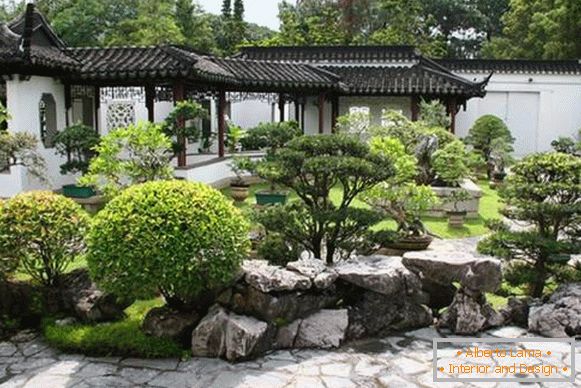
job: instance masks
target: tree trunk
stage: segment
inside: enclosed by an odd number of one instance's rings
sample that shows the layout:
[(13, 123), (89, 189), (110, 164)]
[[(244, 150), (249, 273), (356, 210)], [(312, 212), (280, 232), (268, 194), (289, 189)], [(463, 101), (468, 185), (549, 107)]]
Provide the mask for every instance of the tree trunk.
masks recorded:
[(544, 289), (546, 277), (546, 270), (544, 260), (540, 260), (535, 263), (534, 269), (535, 267), (536, 277), (534, 282), (530, 284), (530, 293), (532, 297), (537, 298), (542, 297)]

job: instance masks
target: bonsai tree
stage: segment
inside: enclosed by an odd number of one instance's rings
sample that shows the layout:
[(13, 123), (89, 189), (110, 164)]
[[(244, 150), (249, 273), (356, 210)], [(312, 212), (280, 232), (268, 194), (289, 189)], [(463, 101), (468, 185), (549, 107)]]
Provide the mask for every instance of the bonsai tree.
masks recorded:
[(196, 142), (200, 137), (201, 131), (198, 126), (198, 120), (207, 118), (208, 114), (201, 104), (191, 101), (179, 101), (174, 108), (169, 114), (161, 125), (161, 130), (167, 137), (171, 139), (172, 144), (173, 156), (175, 157), (181, 152), (185, 151), (185, 139), (191, 142)]
[(162, 131), (161, 126), (146, 122), (141, 122), (135, 125), (117, 129), (102, 137), (99, 144), (95, 149), (98, 155), (91, 160), (87, 174), (80, 178), (79, 183), (86, 186), (96, 186), (109, 197), (113, 196), (125, 187), (135, 184), (155, 180), (172, 179), (173, 173), (170, 162), (173, 154), (171, 140)]
[(373, 152), (381, 153), (390, 159), (395, 169), (395, 174), (364, 193), (363, 200), (371, 206), (381, 209), (383, 213), (394, 220), (397, 224), (397, 230), (402, 238), (423, 238), (427, 232), (420, 219), (420, 215), (437, 203), (437, 198), (430, 187), (416, 184), (414, 180), (417, 172), (416, 160), (413, 156), (406, 154), (403, 144), (398, 139), (374, 137), (371, 141), (371, 148)]
[(38, 140), (35, 136), (25, 132), (14, 132), (2, 131), (0, 134), (0, 172), (12, 166), (20, 165), (26, 167), (28, 173), (37, 179), (42, 182), (46, 182), (46, 163), (44, 159), (38, 151)]
[(581, 249), (577, 235), (581, 221), (581, 159), (564, 153), (552, 152), (530, 155), (513, 166), (500, 195), (506, 204), (502, 214), (510, 220), (524, 222), (532, 227), (522, 230), (512, 230), (503, 222), (496, 222), (491, 225), (494, 234), (482, 240), (478, 247), (480, 252), (495, 255), (507, 261), (507, 279), (514, 285), (527, 285), (529, 294), (534, 297), (542, 296), (546, 284), (549, 279), (565, 272), (564, 268), (568, 267), (568, 257), (562, 254), (572, 253)]
[(463, 227), (466, 214), (466, 210), (460, 209), (459, 205), (463, 202), (471, 199), (472, 197), (466, 189), (461, 188), (453, 190), (450, 194), (446, 199), (446, 203), (451, 203), (452, 207), (447, 213), (449, 220), (448, 219), (449, 226), (455, 228), (459, 228)]
[(512, 144), (514, 143), (514, 139), (505, 123), (499, 118), (493, 115), (484, 115), (477, 120), (469, 131), (469, 133), (465, 140), (467, 144), (472, 145), (476, 151), (480, 152), (484, 158), (488, 167), (487, 172), (488, 178), (491, 178), (494, 170), (494, 165), (491, 156), (493, 149), (493, 140), (502, 138), (505, 142), (505, 148), (508, 153), (513, 152)]
[(149, 299), (161, 293), (169, 307), (180, 310), (203, 312), (214, 299), (208, 297), (215, 291), (226, 285), (235, 278), (242, 260), (246, 258), (249, 250), (248, 224), (237, 208), (218, 191), (201, 183), (173, 180), (152, 182), (132, 186), (113, 199), (95, 217), (87, 237), (88, 250), (87, 261), (93, 279), (105, 290), (132, 298)]
[(436, 178), (448, 186), (456, 187), (460, 185), (463, 179), (469, 175), (470, 171), (466, 162), (469, 158), (463, 143), (457, 140), (452, 142), (434, 152), (431, 159), (432, 169), (432, 174), (435, 174)]
[(244, 180), (243, 175), (246, 172), (255, 170), (255, 163), (248, 157), (243, 157), (237, 156), (232, 159), (230, 166), (236, 177), (230, 182), (232, 197), (237, 201), (241, 202), (245, 200), (249, 195), (249, 184)]
[(423, 98), (420, 102), (420, 120), (424, 123), (429, 127), (450, 128), (451, 124), (451, 116), (447, 113), (446, 108), (439, 100), (426, 101)]
[(335, 130), (336, 133), (341, 133), (350, 134), (358, 136), (362, 140), (367, 140), (370, 130), (370, 117), (369, 113), (359, 112), (355, 112), (344, 115), (337, 118), (337, 122)]
[(66, 158), (66, 162), (60, 166), (61, 174), (74, 173), (86, 173), (89, 167), (89, 161), (95, 154), (94, 149), (99, 142), (99, 136), (93, 128), (82, 124), (78, 123), (64, 129), (54, 137), (54, 143), (57, 153)]
[[(299, 200), (283, 206), (275, 206), (267, 209), (257, 216), (267, 231), (278, 233), (287, 241), (294, 243), (311, 252), (318, 258), (325, 258), (328, 264), (333, 263), (336, 253), (347, 254), (362, 247), (362, 238), (370, 226), (378, 222), (382, 217), (376, 212), (351, 206), (356, 197), (360, 194), (394, 175), (393, 165), (389, 157), (371, 151), (370, 147), (354, 136), (337, 134), (298, 137), (290, 141), (286, 147), (266, 162), (259, 164), (258, 169), (260, 175), (295, 192)], [(334, 202), (331, 198), (331, 189), (339, 190), (338, 200)]]
[(506, 175), (506, 168), (509, 164), (513, 162), (513, 158), (511, 157), (512, 147), (510, 144), (508, 144), (504, 138), (497, 138), (492, 141), (492, 150), (490, 154), (490, 164), (492, 168), (492, 173), (491, 175), (494, 181), (503, 181)]
[(581, 129), (579, 132), (579, 140), (576, 142), (573, 138), (569, 137), (564, 137), (562, 136), (555, 140), (551, 142), (551, 146), (555, 151), (569, 154), (579, 156), (581, 156)]
[(240, 141), (246, 132), (239, 126), (232, 124), (228, 125), (228, 130), (226, 134), (226, 144), (228, 148), (229, 153), (236, 153)]
[(10, 262), (11, 269), (17, 266), (39, 284), (46, 286), (57, 286), (60, 277), (76, 257), (84, 252), (85, 246), (83, 241), (85, 233), (88, 227), (88, 215), (76, 202), (63, 196), (46, 191), (32, 191), (20, 194), (1, 204), (0, 217), (0, 262)]

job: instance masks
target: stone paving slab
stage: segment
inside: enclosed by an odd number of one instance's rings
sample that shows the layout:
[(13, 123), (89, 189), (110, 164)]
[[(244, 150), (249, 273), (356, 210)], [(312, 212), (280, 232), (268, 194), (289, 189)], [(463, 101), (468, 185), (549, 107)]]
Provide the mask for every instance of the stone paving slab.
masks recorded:
[[(132, 358), (102, 357), (87, 357), (80, 355), (68, 355), (48, 348), (39, 337), (31, 333), (21, 333), (15, 339), (0, 343), (0, 388), (13, 387), (49, 388), (56, 387), (148, 387), (221, 388), (238, 387), (242, 388), (307, 387), (337, 388), (344, 387), (566, 387), (581, 386), (581, 373), (577, 373), (576, 383), (549, 383), (520, 385), (516, 383), (433, 383), (432, 378), (432, 339), (444, 336), (433, 328), (425, 328), (394, 336), (355, 342), (335, 351), (309, 350), (276, 351), (257, 360), (234, 364), (215, 359), (199, 358), (183, 361), (175, 359), (149, 360)], [(488, 336), (518, 337), (523, 334), (522, 329), (507, 327), (484, 333)], [(455, 349), (444, 349), (440, 356), (453, 358)], [(581, 370), (581, 347), (577, 347), (576, 356), (577, 368)], [(44, 351), (47, 356), (34, 357)], [(35, 350), (29, 350), (28, 345)]]

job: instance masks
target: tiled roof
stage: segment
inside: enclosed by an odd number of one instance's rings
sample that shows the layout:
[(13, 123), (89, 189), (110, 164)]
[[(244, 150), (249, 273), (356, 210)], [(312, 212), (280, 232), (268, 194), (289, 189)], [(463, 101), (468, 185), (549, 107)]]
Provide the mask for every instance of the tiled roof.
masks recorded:
[(417, 50), (412, 46), (278, 46), (276, 47), (243, 47), (237, 57), (249, 59), (315, 63), (359, 63), (363, 62), (368, 63), (383, 63), (387, 62), (392, 63), (417, 61), (421, 56)]
[(581, 60), (506, 60), (484, 59), (444, 59), (437, 62), (453, 71), (461, 72), (480, 73), (488, 73), (492, 72), (499, 73), (546, 74), (581, 74)]
[(287, 63), (272, 61), (239, 59), (229, 58), (225, 59), (221, 58), (213, 58), (212, 61), (235, 76), (242, 88), (260, 88), (269, 85), (282, 88), (296, 88), (300, 89), (319, 88), (327, 88), (346, 89), (345, 85), (341, 84), (339, 77), (334, 74), (307, 64), (295, 63)]

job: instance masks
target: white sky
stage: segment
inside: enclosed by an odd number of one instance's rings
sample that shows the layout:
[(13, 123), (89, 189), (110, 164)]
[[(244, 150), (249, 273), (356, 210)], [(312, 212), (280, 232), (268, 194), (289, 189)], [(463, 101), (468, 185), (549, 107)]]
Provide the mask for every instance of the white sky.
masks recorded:
[[(279, 30), (278, 9), (278, 4), (282, 2), (282, 0), (244, 0), (245, 12), (245, 20), (248, 22), (254, 23), (268, 27), (274, 30)], [(198, 0), (198, 3), (208, 12), (220, 14), (222, 4), (222, 0)], [(289, 3), (294, 3), (294, 0), (290, 0)]]

